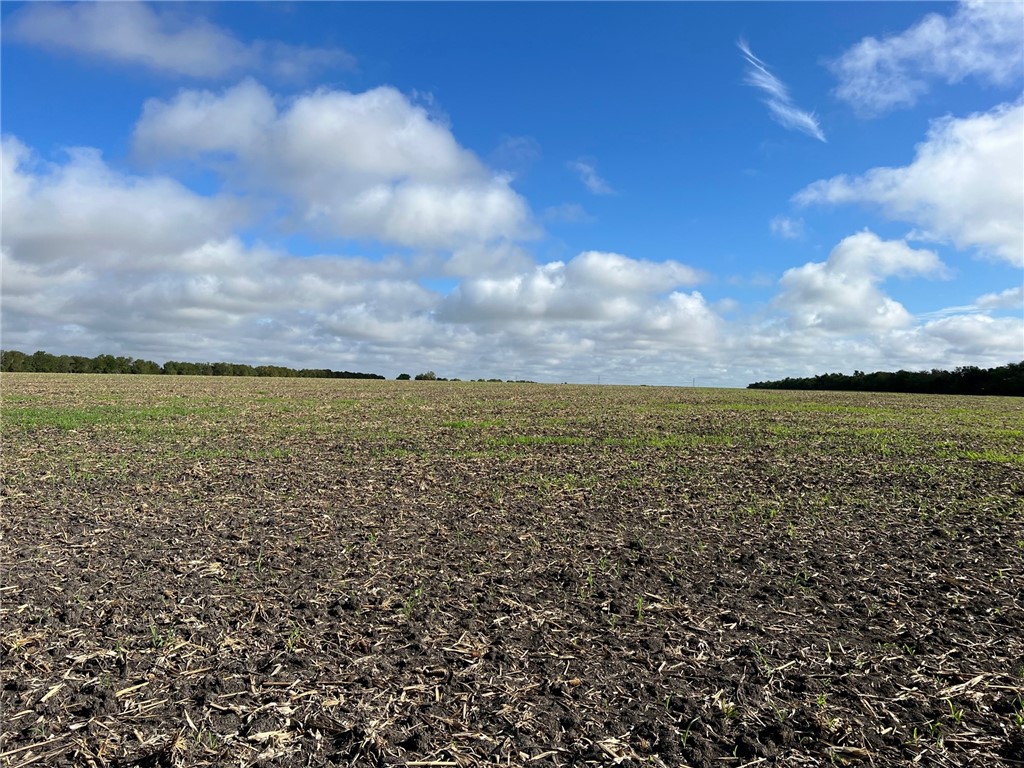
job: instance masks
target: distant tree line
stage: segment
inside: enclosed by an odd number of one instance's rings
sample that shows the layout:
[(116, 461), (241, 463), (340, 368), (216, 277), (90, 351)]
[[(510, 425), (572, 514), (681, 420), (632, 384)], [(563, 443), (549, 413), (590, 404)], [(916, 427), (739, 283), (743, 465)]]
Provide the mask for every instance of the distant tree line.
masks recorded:
[[(429, 371), (418, 374), (413, 377), (406, 373), (402, 373), (397, 376), (395, 380), (402, 381), (407, 381), (411, 380), (420, 381), (462, 382), (461, 378), (449, 378), (440, 377), (433, 371)], [(536, 384), (536, 382), (531, 380), (509, 380), (505, 382), (499, 378), (491, 378), (489, 379), (480, 378), (468, 380), (472, 382), (511, 383)]]
[(917, 372), (907, 371), (865, 373), (857, 370), (851, 375), (830, 373), (808, 378), (786, 378), (781, 380), (758, 382), (747, 385), (752, 389), (871, 391), (936, 394), (1024, 396), (1024, 361), (988, 369), (971, 366), (959, 367), (951, 371), (937, 370)]
[(152, 361), (120, 356), (100, 355), (92, 358), (74, 355), (54, 355), (41, 350), (29, 355), (16, 350), (0, 350), (0, 371), (8, 372), (130, 374), (275, 377), (362, 379), (385, 379), (379, 374), (319, 369), (294, 369), (282, 366), (270, 365), (253, 366), (226, 362), (204, 363), (168, 361), (161, 366)]

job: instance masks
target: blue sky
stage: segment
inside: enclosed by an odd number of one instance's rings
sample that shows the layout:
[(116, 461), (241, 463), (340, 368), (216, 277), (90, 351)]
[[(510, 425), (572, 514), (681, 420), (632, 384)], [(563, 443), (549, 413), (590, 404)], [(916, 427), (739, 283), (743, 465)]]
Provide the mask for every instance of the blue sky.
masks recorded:
[(3, 345), (28, 351), (284, 364), (374, 371), (571, 381), (740, 386), (754, 380), (819, 372), (1000, 364), (1024, 358), (1024, 106), (1024, 11), (1019, 3), (369, 3), (2, 4), (3, 258)]

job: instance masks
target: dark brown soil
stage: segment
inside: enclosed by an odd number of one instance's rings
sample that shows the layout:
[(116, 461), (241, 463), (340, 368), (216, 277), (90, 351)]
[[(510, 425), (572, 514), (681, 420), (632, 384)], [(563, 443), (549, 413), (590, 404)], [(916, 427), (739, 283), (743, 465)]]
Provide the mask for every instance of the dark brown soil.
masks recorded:
[[(1019, 402), (893, 396), (763, 393), (636, 389), (327, 382), (173, 383), (136, 395), (131, 379), (109, 378), (106, 387), (122, 393), (120, 419), (63, 427), (30, 422), (5, 399), (2, 539), (0, 764), (62, 766), (616, 765), (693, 766), (899, 765), (984, 766), (1024, 764), (1024, 476)], [(23, 393), (39, 408), (84, 408), (99, 392), (66, 377), (4, 377), (5, 398)], [(129, 407), (136, 396), (147, 402), (185, 402), (184, 415), (145, 419)], [(174, 428), (166, 433), (135, 430), (162, 418)]]

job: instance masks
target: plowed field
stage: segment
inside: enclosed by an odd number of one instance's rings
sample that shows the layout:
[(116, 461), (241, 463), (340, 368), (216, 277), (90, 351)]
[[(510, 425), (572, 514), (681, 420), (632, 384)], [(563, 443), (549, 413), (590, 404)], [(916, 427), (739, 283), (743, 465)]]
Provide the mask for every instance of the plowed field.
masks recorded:
[(3, 499), (0, 547), (0, 766), (644, 765), (649, 766), (987, 766), (1024, 764), (1024, 399), (466, 383), (4, 374), (3, 379)]

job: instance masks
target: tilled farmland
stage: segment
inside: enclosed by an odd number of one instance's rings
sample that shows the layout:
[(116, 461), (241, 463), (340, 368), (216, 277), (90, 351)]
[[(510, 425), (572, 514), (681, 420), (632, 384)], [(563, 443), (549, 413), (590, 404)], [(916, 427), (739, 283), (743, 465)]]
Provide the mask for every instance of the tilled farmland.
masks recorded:
[(3, 375), (3, 508), (0, 544), (0, 766), (695, 766), (991, 766), (1024, 764), (1024, 403), (1020, 399), (515, 384), (8, 374)]

